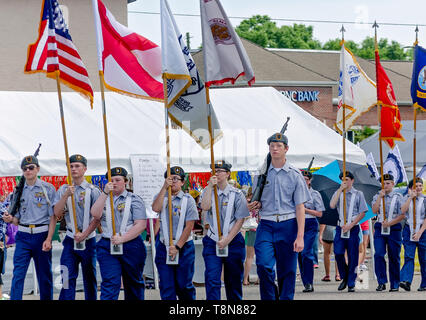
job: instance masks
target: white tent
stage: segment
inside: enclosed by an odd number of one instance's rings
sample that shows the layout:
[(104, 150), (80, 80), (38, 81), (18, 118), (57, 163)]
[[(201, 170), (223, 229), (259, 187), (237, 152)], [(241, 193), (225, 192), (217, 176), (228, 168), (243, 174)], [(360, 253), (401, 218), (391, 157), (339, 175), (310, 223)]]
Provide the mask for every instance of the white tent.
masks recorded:
[[(323, 166), (336, 159), (342, 159), (342, 139), (339, 135), (274, 89), (269, 87), (257, 88), (227, 88), (211, 90), (210, 95), (224, 135), (215, 145), (215, 159), (223, 158), (233, 164), (232, 170), (256, 170), (261, 166), (268, 151), (267, 138), (280, 130), (288, 115), (290, 119), (287, 133), (290, 148), (287, 154), (289, 161), (299, 168), (306, 168), (314, 155), (314, 167)], [(57, 95), (55, 92), (0, 92), (0, 176), (14, 176), (22, 174), (19, 167), (22, 158), (33, 153), (38, 145), (42, 144), (39, 157), (41, 168), (40, 175), (67, 175)], [(161, 103), (128, 97), (107, 91), (106, 102), (111, 166), (125, 166), (131, 173), (130, 154), (159, 154), (165, 159), (164, 107)], [(90, 109), (88, 102), (74, 92), (64, 92), (63, 99), (69, 154), (80, 153), (88, 158), (88, 168), (87, 175), (104, 174), (106, 170), (105, 151), (100, 93), (95, 93), (94, 110)], [(181, 165), (187, 172), (203, 172), (210, 170), (210, 150), (203, 150), (184, 130), (171, 130), (171, 165)], [(347, 146), (347, 161), (364, 164), (366, 159), (364, 151), (348, 141)]]

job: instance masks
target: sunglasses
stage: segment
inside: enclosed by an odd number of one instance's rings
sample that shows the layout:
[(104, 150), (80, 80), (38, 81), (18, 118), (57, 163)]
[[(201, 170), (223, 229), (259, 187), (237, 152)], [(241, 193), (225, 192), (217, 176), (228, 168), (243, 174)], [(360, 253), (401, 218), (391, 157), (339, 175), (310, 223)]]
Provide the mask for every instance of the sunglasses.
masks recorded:
[(28, 166), (22, 168), (22, 169), (24, 172), (28, 170), (32, 171), (33, 170), (37, 167), (34, 165), (30, 165)]
[(214, 172), (219, 173), (223, 173), (228, 171), (221, 169), (216, 169), (216, 171)]

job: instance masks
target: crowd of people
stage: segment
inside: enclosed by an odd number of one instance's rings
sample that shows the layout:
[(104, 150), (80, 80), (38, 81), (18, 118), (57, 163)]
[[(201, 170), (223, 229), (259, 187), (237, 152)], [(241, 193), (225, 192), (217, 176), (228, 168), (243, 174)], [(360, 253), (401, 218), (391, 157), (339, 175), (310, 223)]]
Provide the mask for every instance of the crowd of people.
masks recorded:
[[(378, 284), (376, 291), (386, 290), (386, 284), (390, 282), (390, 291), (410, 290), (413, 277), (415, 249), (418, 248), (422, 280), (418, 291), (426, 291), (426, 223), (425, 218), (426, 202), (422, 193), (423, 181), (418, 179), (409, 183), (408, 195), (404, 196), (394, 191), (394, 180), (391, 174), (384, 174), (384, 188), (377, 193), (370, 206), (378, 218), (373, 230), (368, 230), (368, 223), (361, 223), (368, 209), (363, 192), (354, 188), (355, 177), (351, 171), (340, 172), (341, 184), (330, 200), (330, 208), (338, 210), (338, 226), (319, 225), (318, 220), (324, 213), (325, 207), (321, 194), (310, 186), (314, 175), (308, 170), (300, 170), (290, 164), (286, 157), (289, 146), (287, 137), (278, 132), (267, 139), (271, 161), (265, 173), (262, 187), (257, 183), (261, 177), (256, 177), (252, 188), (239, 189), (236, 182), (230, 179), (232, 165), (223, 159), (211, 165), (212, 175), (206, 187), (200, 192), (196, 190), (183, 190), (186, 175), (183, 168), (174, 166), (164, 173), (164, 184), (149, 204), (126, 188), (129, 174), (125, 168), (115, 167), (105, 174), (111, 178), (102, 189), (87, 182), (84, 178), (87, 167), (87, 158), (78, 154), (69, 157), (72, 184), (64, 184), (56, 191), (53, 185), (37, 178), (40, 167), (37, 157), (27, 156), (22, 160), (21, 167), (25, 180), (16, 214), (10, 214), (6, 203), (1, 211), (0, 236), (0, 266), (4, 265), (7, 224), (17, 226), (10, 300), (22, 300), (24, 283), (30, 260), (34, 260), (41, 300), (53, 300), (52, 261), (52, 238), (58, 221), (65, 220), (66, 234), (61, 255), (62, 285), (59, 300), (74, 300), (76, 296), (76, 280), (81, 265), (86, 300), (97, 300), (96, 260), (101, 273), (100, 300), (117, 300), (123, 286), (125, 300), (144, 300), (145, 285), (143, 271), (147, 254), (141, 235), (147, 225), (146, 204), (158, 215), (154, 228), (156, 254), (155, 263), (158, 271), (160, 296), (164, 300), (196, 300), (196, 289), (193, 282), (195, 260), (194, 231), (202, 236), (206, 300), (221, 300), (221, 286), (225, 286), (226, 300), (243, 300), (243, 285), (250, 285), (250, 270), (255, 258), (260, 296), (262, 300), (293, 300), (298, 269), (305, 293), (314, 291), (314, 273), (318, 263), (318, 241), (323, 248), (325, 276), (320, 280), (331, 281), (331, 254), (333, 249), (335, 260), (334, 280), (339, 282), (338, 291), (354, 292), (358, 269), (366, 268), (365, 264), (369, 233), (374, 231), (374, 263)], [(400, 253), (404, 244), (404, 266), (400, 267)], [(388, 280), (385, 255), (388, 256), (389, 276)], [(258, 197), (254, 199), (256, 188), (262, 189)]]

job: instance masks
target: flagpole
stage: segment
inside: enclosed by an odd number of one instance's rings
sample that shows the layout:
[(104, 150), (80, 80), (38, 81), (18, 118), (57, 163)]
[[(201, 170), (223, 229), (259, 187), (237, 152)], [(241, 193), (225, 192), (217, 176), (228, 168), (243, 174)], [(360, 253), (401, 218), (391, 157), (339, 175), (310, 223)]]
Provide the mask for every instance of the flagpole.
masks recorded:
[[(383, 158), (382, 137), (382, 130), (381, 121), (382, 123), (381, 114), (381, 106), (378, 100), (377, 102), (378, 122), (378, 123), (380, 129), (379, 134), (379, 141), (380, 163), (380, 167), (381, 185), (382, 191), (384, 188), (383, 163)], [(375, 21), (372, 27), (375, 29), (375, 52), (380, 53), (378, 52), (377, 35), (377, 28), (379, 27), (376, 21)], [(377, 57), (376, 59), (376, 85), (377, 99), (378, 97), (379, 88), (378, 85), (378, 77), (379, 79), (377, 64)], [(383, 221), (386, 221), (386, 216), (385, 197), (382, 198), (383, 216)]]
[[(206, 86), (206, 102), (208, 106), (208, 128), (210, 136), (210, 149), (211, 163), (212, 175), (216, 175), (215, 167), (214, 152), (214, 139), (212, 127), (211, 114), (210, 100), (209, 91), (209, 87)], [(221, 239), (222, 235), (220, 217), (218, 201), (218, 198), (217, 185), (213, 186), (216, 215), (217, 224), (218, 228), (218, 232), (219, 240)]]
[[(104, 132), (105, 146), (106, 152), (107, 172), (108, 182), (111, 182), (111, 172), (110, 157), (108, 137), (107, 123), (106, 112), (106, 108), (104, 91), (104, 78), (103, 71), (99, 70), (100, 83), (102, 103), (102, 110), (103, 118)], [(111, 190), (109, 195), (110, 199), (111, 214), (112, 226), (112, 235), (114, 236), (116, 235), (115, 220), (114, 207), (112, 190)]]
[[(67, 141), (65, 124), (63, 106), (59, 76), (59, 71), (56, 71), (56, 77), (57, 89), (59, 105), (61, 120), (61, 122), (63, 137), (65, 153), (67, 169), (69, 187), (73, 185), (70, 167), (70, 165), (68, 149)], [(72, 212), (74, 220), (75, 233), (76, 233), (80, 232), (78, 228), (74, 198), (74, 194), (73, 193), (71, 194)]]
[[(416, 123), (417, 117), (417, 109), (414, 105), (413, 108), (413, 114), (414, 112), (413, 119), (414, 123), (413, 124), (413, 186), (415, 189), (416, 185), (416, 135), (417, 127)], [(413, 226), (414, 230), (412, 230), (412, 234), (413, 233), (415, 232), (416, 224), (416, 198), (413, 198)], [(418, 34), (419, 30), (417, 25), (415, 30), (416, 36), (414, 46), (418, 45)]]
[[(346, 143), (345, 141), (346, 137), (345, 108), (344, 88), (343, 87), (342, 94), (343, 99), (342, 108), (343, 108), (342, 113), (343, 122), (342, 125), (343, 149), (343, 172), (342, 181), (345, 181), (346, 175)], [(343, 192), (343, 210), (344, 226), (346, 223), (346, 210), (346, 189), (344, 189)], [(343, 25), (342, 26), (341, 30), (342, 36), (341, 44), (344, 45), (344, 32), (346, 31)]]
[[(170, 141), (169, 131), (168, 108), (168, 101), (167, 96), (168, 98), (167, 85), (167, 79), (165, 73), (163, 73), (163, 79), (164, 97), (165, 119), (166, 142), (167, 167), (167, 178), (171, 177), (170, 158)], [(169, 222), (169, 246), (172, 247), (173, 245), (173, 235), (172, 212), (172, 200), (171, 185), (168, 188), (168, 200)]]

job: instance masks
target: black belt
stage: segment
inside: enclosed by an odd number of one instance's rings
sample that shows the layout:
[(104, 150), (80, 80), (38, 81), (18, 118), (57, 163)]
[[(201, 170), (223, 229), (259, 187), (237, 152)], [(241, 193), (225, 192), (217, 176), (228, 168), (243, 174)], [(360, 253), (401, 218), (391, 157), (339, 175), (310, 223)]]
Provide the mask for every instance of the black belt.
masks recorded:
[(27, 227), (27, 228), (30, 227), (40, 227), (49, 225), (47, 224), (19, 224), (20, 226)]

